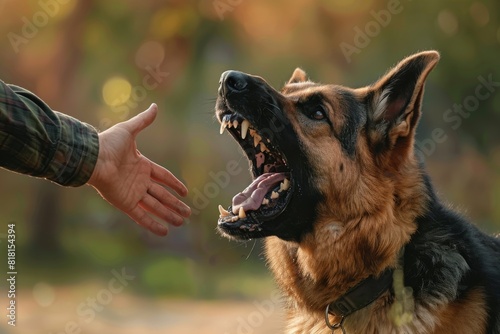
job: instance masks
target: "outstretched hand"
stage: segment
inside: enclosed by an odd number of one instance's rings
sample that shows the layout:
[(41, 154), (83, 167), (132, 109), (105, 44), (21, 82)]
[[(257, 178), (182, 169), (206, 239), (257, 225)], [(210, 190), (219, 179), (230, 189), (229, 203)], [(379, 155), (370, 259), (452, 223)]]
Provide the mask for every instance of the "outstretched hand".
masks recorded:
[(88, 182), (110, 203), (127, 214), (137, 223), (158, 235), (164, 235), (168, 234), (168, 228), (156, 221), (147, 214), (149, 213), (177, 227), (183, 223), (183, 218), (188, 218), (191, 212), (190, 208), (163, 187), (168, 187), (181, 196), (186, 196), (188, 192), (187, 188), (171, 172), (151, 161), (140, 153), (137, 149), (135, 139), (139, 132), (143, 130), (153, 122), (157, 114), (157, 104), (152, 104), (147, 110), (124, 122), (115, 125), (99, 134), (99, 150), (98, 159), (91, 177)]

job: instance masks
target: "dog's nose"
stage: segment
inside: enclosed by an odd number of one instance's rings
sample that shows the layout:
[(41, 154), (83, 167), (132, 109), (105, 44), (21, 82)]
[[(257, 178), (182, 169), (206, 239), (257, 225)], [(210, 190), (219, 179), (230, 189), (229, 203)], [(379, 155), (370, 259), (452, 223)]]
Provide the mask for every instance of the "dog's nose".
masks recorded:
[(248, 83), (248, 75), (238, 71), (230, 70), (222, 73), (219, 83), (220, 84), (219, 89), (219, 94), (224, 95), (230, 92), (241, 92), (247, 87)]

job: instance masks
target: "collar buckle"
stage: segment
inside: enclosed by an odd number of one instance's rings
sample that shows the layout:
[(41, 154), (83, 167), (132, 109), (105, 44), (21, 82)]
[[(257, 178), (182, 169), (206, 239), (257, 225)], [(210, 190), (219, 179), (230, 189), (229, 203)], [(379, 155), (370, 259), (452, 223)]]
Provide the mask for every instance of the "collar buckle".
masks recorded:
[(326, 307), (325, 314), (325, 321), (328, 328), (332, 330), (332, 334), (336, 329), (341, 329), (343, 334), (347, 334), (343, 325), (345, 320), (345, 316), (341, 316), (341, 318), (340, 322), (333, 324), (331, 324), (329, 317), (330, 313), (331, 315), (330, 309), (330, 305), (332, 304), (328, 304)]

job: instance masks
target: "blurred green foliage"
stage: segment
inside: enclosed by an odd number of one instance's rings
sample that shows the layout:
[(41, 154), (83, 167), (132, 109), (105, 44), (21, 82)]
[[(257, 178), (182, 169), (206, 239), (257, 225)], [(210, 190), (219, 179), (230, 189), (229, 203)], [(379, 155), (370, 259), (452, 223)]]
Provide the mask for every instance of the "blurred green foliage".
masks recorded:
[[(140, 293), (199, 298), (245, 297), (267, 293), (273, 286), (263, 263), (260, 244), (230, 242), (216, 234), (217, 205), (227, 203), (234, 194), (248, 184), (247, 164), (230, 138), (220, 135), (212, 113), (220, 74), (226, 69), (237, 69), (262, 76), (278, 89), (298, 66), (305, 69), (313, 81), (337, 83), (355, 87), (370, 84), (400, 59), (419, 50), (436, 49), (441, 52), (441, 62), (428, 80), (418, 140), (428, 139), (434, 128), (443, 128), (448, 139), (426, 157), (428, 168), (443, 196), (488, 231), (500, 231), (500, 131), (500, 94), (495, 90), (455, 131), (443, 119), (444, 112), (474, 93), (480, 75), (500, 81), (498, 59), (500, 52), (500, 3), (496, 1), (399, 1), (401, 11), (386, 18), (385, 25), (376, 20), (392, 1), (369, 0), (229, 1), (178, 1), (128, 0), (75, 1), (61, 4), (53, 16), (40, 4), (54, 1), (0, 1), (1, 28), (0, 79), (32, 89), (53, 107), (89, 123), (102, 130), (143, 110), (153, 101), (159, 104), (161, 111), (156, 123), (140, 136), (139, 147), (143, 154), (168, 168), (186, 182), (191, 192), (188, 201), (197, 211), (185, 226), (171, 229), (168, 238), (151, 236), (102, 200), (90, 188), (62, 189), (42, 181), (0, 171), (1, 198), (0, 226), (12, 221), (18, 224), (19, 263), (29, 275), (23, 275), (21, 283), (29, 286), (40, 280), (62, 283), (98, 277), (112, 268), (131, 267), (141, 278), (133, 287)], [(236, 160), (242, 172), (231, 177), (229, 185), (207, 195), (206, 185), (214, 181), (210, 174), (225, 170), (227, 161)], [(129, 98), (124, 105), (106, 105), (102, 87), (115, 76), (128, 83), (128, 90), (118, 92), (110, 99)], [(57, 206), (40, 219), (40, 197), (45, 195), (44, 188), (52, 189)], [(345, 42), (360, 51), (347, 56), (341, 47)], [(35, 25), (36, 32), (28, 37), (23, 32), (28, 21)], [(144, 79), (155, 74), (154, 89), (144, 84)], [(22, 43), (12, 44), (12, 33), (22, 37)], [(207, 198), (202, 206), (195, 195), (201, 193)], [(359, 43), (359, 30), (365, 34), (365, 43)], [(54, 248), (43, 246), (44, 237)], [(45, 12), (46, 20), (35, 19)]]

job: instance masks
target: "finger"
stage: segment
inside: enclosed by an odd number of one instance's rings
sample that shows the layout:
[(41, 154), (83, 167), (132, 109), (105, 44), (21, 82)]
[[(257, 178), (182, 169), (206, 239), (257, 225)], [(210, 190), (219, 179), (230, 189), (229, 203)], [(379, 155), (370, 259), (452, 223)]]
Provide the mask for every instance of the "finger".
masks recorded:
[(153, 233), (160, 236), (164, 236), (168, 234), (168, 228), (165, 226), (159, 223), (149, 216), (145, 210), (138, 206), (136, 206), (132, 211), (128, 213), (129, 217), (135, 221), (139, 225), (147, 229)]
[(179, 226), (183, 224), (183, 218), (179, 215), (169, 209), (162, 204), (151, 196), (147, 194), (139, 203), (140, 206), (147, 211), (165, 221), (166, 222), (175, 226)]
[(184, 184), (178, 179), (169, 171), (165, 168), (151, 161), (150, 162), (152, 165), (152, 174), (151, 172), (152, 177), (155, 181), (168, 187), (172, 189), (178, 194), (183, 197), (187, 196), (188, 190)]
[(180, 215), (185, 218), (189, 217), (191, 213), (190, 207), (181, 201), (163, 187), (155, 183), (148, 189), (148, 193), (154, 198), (167, 207)]
[(141, 131), (151, 124), (152, 124), (156, 117), (158, 110), (158, 106), (154, 103), (146, 110), (126, 121), (123, 124), (127, 129), (129, 131), (135, 136)]

